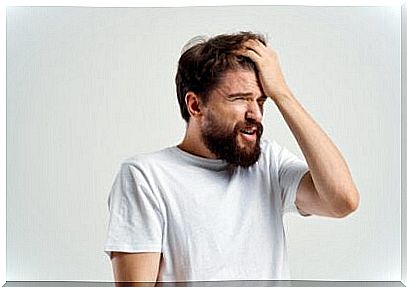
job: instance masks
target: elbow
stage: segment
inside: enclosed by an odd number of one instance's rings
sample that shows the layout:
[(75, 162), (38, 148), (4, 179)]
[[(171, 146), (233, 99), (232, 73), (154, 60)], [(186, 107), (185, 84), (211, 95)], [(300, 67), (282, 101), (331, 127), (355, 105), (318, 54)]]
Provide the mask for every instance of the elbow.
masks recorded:
[(360, 200), (360, 195), (356, 188), (354, 188), (349, 192), (347, 193), (348, 195), (345, 201), (344, 199), (341, 204), (339, 209), (337, 209), (336, 214), (335, 212), (337, 218), (343, 218), (349, 215), (357, 210), (359, 206)]

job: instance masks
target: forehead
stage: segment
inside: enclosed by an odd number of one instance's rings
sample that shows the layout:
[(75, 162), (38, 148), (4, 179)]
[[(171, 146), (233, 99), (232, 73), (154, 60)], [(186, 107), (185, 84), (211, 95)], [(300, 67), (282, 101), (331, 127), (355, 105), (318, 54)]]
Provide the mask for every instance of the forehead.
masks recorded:
[(245, 94), (251, 94), (256, 97), (262, 96), (262, 93), (260, 83), (254, 71), (242, 69), (236, 70), (230, 70), (224, 73), (218, 84), (212, 92), (212, 96), (226, 96), (232, 94), (236, 94), (240, 93)]

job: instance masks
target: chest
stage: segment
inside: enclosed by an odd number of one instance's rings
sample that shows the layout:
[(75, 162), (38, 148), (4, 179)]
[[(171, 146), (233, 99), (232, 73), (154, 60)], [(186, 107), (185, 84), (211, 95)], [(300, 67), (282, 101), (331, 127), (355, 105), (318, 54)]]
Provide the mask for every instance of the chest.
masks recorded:
[(163, 174), (158, 187), (161, 207), (165, 218), (165, 234), (177, 234), (176, 237), (189, 237), (182, 240), (187, 242), (189, 238), (207, 238), (206, 243), (221, 237), (224, 243), (228, 242), (225, 238), (234, 239), (251, 235), (250, 233), (263, 233), (278, 219), (280, 207), (280, 200), (269, 177), (260, 172), (251, 173), (223, 171), (219, 172), (194, 170), (185, 170), (178, 175), (171, 172)]

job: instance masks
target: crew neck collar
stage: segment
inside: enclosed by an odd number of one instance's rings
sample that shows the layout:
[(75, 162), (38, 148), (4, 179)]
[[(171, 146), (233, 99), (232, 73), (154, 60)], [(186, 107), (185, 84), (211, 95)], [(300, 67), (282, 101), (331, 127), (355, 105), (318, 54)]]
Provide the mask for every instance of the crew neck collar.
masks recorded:
[(190, 153), (183, 150), (177, 146), (174, 146), (169, 148), (169, 149), (183, 160), (187, 161), (187, 162), (196, 166), (215, 170), (221, 170), (226, 168), (230, 166), (230, 165), (226, 160), (218, 159), (212, 159), (199, 156)]

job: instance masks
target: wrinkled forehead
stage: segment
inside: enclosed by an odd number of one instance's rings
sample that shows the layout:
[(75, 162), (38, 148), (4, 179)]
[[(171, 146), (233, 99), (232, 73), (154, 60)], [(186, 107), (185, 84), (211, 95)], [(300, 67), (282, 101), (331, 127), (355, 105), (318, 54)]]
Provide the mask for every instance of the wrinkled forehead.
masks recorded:
[(252, 70), (246, 69), (237, 69), (235, 70), (229, 70), (224, 73), (219, 80), (219, 82), (216, 87), (212, 90), (211, 94), (215, 95), (226, 96), (232, 94), (252, 94), (259, 97), (263, 94), (261, 87), (261, 85), (256, 72)]

